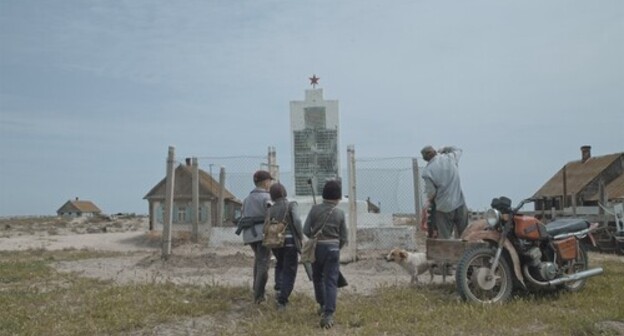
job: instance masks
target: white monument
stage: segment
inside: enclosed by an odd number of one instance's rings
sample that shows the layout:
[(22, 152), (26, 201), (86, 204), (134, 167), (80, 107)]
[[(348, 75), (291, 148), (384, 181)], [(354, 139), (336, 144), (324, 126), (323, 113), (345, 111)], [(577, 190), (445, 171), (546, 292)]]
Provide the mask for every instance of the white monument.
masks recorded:
[(294, 188), (296, 196), (307, 196), (312, 195), (312, 185), (314, 185), (316, 194), (321, 190), (326, 180), (340, 178), (339, 141), (339, 121), (338, 100), (323, 100), (323, 90), (317, 87), (319, 78), (314, 75), (310, 79), (313, 88), (305, 90), (305, 101), (290, 101), (291, 134), (291, 148), (292, 166), (294, 170)]

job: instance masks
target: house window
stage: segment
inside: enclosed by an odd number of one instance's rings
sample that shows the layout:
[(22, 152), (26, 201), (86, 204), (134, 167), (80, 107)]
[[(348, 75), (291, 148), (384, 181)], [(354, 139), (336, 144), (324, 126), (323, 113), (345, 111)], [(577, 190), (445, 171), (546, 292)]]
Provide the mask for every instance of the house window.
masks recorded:
[(180, 223), (186, 222), (186, 208), (184, 207), (179, 207), (178, 210), (177, 221)]

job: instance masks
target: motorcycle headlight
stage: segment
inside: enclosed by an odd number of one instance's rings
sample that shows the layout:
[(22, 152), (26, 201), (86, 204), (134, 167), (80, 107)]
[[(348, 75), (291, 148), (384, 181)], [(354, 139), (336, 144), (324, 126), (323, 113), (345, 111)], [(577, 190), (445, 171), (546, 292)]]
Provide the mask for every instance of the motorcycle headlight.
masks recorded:
[(485, 214), (485, 218), (487, 223), (490, 227), (493, 227), (498, 224), (501, 218), (501, 214), (498, 210), (494, 209), (488, 209)]

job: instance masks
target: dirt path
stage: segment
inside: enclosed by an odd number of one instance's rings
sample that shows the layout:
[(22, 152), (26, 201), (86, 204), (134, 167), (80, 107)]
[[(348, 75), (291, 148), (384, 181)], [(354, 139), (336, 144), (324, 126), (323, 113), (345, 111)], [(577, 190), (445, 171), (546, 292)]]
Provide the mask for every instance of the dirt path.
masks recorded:
[[(41, 218), (8, 219), (0, 222), (0, 251), (15, 251), (33, 249), (60, 250), (73, 248), (97, 251), (110, 251), (127, 253), (122, 256), (61, 262), (54, 264), (57, 269), (64, 272), (76, 272), (87, 277), (112, 280), (120, 284), (169, 281), (174, 283), (207, 285), (216, 284), (230, 286), (251, 286), (253, 256), (250, 248), (241, 244), (232, 246), (212, 248), (205, 244), (193, 244), (179, 237), (174, 240), (172, 254), (166, 261), (161, 258), (161, 239), (158, 234), (147, 230), (147, 219), (142, 217), (131, 217), (127, 219), (95, 220), (82, 218), (66, 220), (57, 217)], [(350, 285), (340, 291), (366, 294), (383, 285), (402, 284), (407, 285), (411, 278), (398, 264), (385, 262), (382, 257), (389, 251), (381, 251), (359, 257), (366, 259), (355, 263), (343, 264), (340, 268)], [(303, 267), (299, 267), (295, 291), (312, 295), (313, 289)], [(274, 284), (274, 269), (272, 264), (267, 290), (270, 295)], [(429, 283), (429, 275), (422, 275), (422, 281)], [(442, 282), (441, 277), (436, 277), (435, 282)]]
[[(170, 282), (178, 284), (244, 286), (251, 287), (253, 256), (250, 248), (242, 246), (210, 248), (195, 244), (186, 244), (172, 249), (172, 255), (166, 260), (161, 259), (161, 250), (141, 251), (126, 256), (61, 262), (54, 265), (58, 270), (64, 272), (78, 272), (83, 276), (114, 281), (119, 284), (153, 282)], [(401, 267), (394, 263), (389, 263), (382, 259), (369, 259), (353, 263), (341, 265), (341, 270), (349, 282), (349, 286), (340, 290), (344, 292), (366, 294), (383, 285), (407, 285), (411, 278)], [(313, 295), (313, 289), (303, 267), (299, 267), (294, 291)], [(269, 294), (274, 283), (274, 265), (272, 265), (267, 289)], [(109, 247), (123, 246), (123, 252), (132, 250), (120, 242), (112, 242)], [(429, 275), (421, 275), (424, 284), (429, 282)], [(441, 277), (435, 277), (434, 282), (441, 282)]]
[[(153, 282), (170, 282), (180, 284), (240, 286), (251, 286), (253, 256), (251, 249), (244, 245), (213, 248), (200, 244), (186, 243), (173, 248), (171, 256), (166, 260), (161, 259), (160, 237), (144, 231), (131, 231), (127, 232), (54, 235), (39, 234), (15, 236), (8, 238), (0, 238), (0, 251), (36, 249), (58, 250), (71, 248), (101, 251), (132, 252), (127, 255), (117, 257), (97, 258), (56, 263), (54, 267), (63, 272), (76, 272), (86, 277), (111, 280), (121, 284)], [(342, 265), (341, 270), (350, 284), (340, 292), (366, 294), (381, 286), (390, 285), (409, 285), (410, 276), (398, 264), (386, 262), (380, 253), (357, 262)], [(312, 284), (308, 279), (303, 267), (299, 267), (294, 291), (313, 295)], [(615, 259), (624, 262), (624, 258), (604, 254), (590, 253), (590, 260), (595, 263), (605, 259)], [(427, 273), (419, 277), (421, 285), (427, 285), (430, 281)], [(267, 289), (273, 288), (273, 264)], [(442, 276), (434, 276), (434, 283), (443, 283)], [(446, 282), (451, 284), (454, 277), (447, 277)]]

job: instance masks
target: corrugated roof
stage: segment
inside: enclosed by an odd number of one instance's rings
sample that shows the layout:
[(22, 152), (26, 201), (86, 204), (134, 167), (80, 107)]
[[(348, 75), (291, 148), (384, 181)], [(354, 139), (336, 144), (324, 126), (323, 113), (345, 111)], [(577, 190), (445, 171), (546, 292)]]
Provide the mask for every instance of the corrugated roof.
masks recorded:
[[(176, 198), (192, 198), (192, 167), (187, 165), (181, 164), (175, 169), (175, 175), (174, 194)], [(199, 168), (198, 174), (199, 176), (199, 198), (209, 198), (218, 197), (220, 186), (220, 184), (207, 173)], [(144, 196), (144, 199), (164, 199), (165, 195), (166, 181), (166, 176)], [(229, 190), (225, 189), (224, 195), (225, 199), (239, 203), (241, 203)]]
[(563, 170), (566, 169), (566, 182), (567, 194), (578, 193), (584, 189), (587, 185), (599, 175), (617, 159), (624, 155), (624, 153), (616, 153), (614, 154), (592, 157), (583, 163), (581, 160), (569, 162), (563, 167), (534, 194), (534, 197), (551, 197), (563, 195)]

